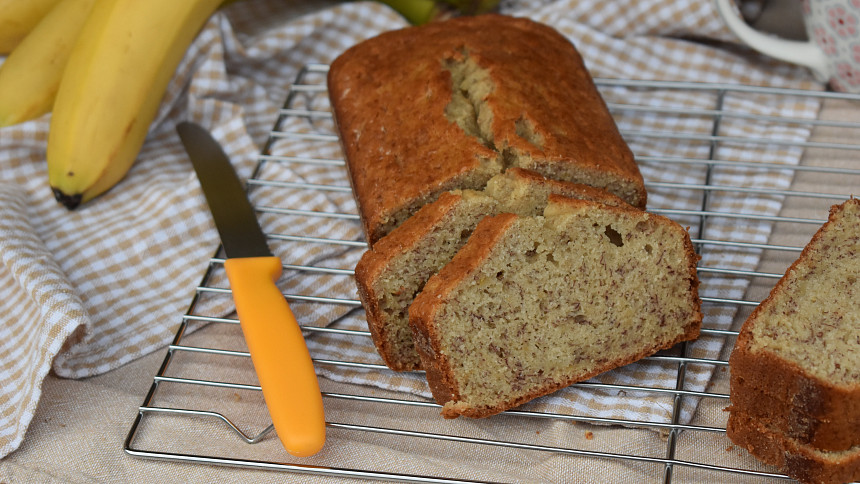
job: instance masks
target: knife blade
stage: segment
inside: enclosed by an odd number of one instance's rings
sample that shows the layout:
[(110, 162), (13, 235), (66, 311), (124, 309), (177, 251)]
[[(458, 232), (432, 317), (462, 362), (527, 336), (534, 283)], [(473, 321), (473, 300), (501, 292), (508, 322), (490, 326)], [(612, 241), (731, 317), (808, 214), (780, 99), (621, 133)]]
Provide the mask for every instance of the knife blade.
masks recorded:
[(206, 129), (194, 123), (183, 122), (177, 125), (177, 131), (198, 177), (221, 239), (227, 258), (224, 264), (240, 323), (273, 425), (286, 450), (294, 456), (309, 456), (318, 452), (325, 443), (325, 421), (322, 397), (312, 361), (300, 328), (284, 296), (275, 284), (282, 272), (281, 259), (273, 256), (245, 191), (229, 159), (219, 144)]

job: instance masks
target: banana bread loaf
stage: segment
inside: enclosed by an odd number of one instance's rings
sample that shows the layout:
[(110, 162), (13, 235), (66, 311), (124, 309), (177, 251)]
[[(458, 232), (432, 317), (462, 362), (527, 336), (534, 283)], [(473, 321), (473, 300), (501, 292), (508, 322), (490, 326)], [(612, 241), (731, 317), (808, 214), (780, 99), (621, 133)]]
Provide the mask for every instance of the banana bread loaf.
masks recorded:
[(433, 396), (443, 407), (443, 417), (485, 417), (515, 406), (698, 336), (702, 320), (696, 272), (697, 259), (686, 231), (670, 219), (638, 210), (551, 195), (544, 216), (532, 217), (505, 214), (484, 218), (456, 256), (428, 281), (409, 309), (410, 325)]
[[(763, 428), (789, 441), (821, 451), (846, 452), (860, 445), (860, 433), (844, 431), (856, 427), (860, 421), (860, 288), (856, 282), (860, 271), (860, 200), (852, 199), (831, 208), (829, 219), (817, 232), (767, 297), (744, 323), (731, 356), (730, 412), (743, 414), (745, 418), (736, 418), (727, 436), (740, 445), (753, 441), (751, 435)], [(773, 404), (774, 400), (780, 407), (791, 409), (783, 415), (763, 415), (753, 407)], [(843, 426), (844, 430), (832, 436), (822, 436), (822, 426), (829, 428)], [(760, 446), (746, 446), (752, 454), (764, 460)], [(793, 447), (787, 448), (786, 461), (799, 457), (791, 454)], [(842, 460), (827, 460), (826, 466), (841, 465)], [(786, 471), (795, 472), (800, 464), (792, 464)], [(754, 395), (767, 395), (757, 402)]]
[(636, 207), (645, 208), (646, 196), (642, 175), (574, 46), (554, 29), (527, 19), (491, 14), (454, 19), (385, 33), (349, 48), (332, 63), (328, 75), (329, 95), (365, 233), (370, 246), (425, 205), (451, 189), (482, 189), (489, 179), (511, 166), (531, 169), (551, 178), (605, 188)]
[(483, 217), (505, 212), (527, 215), (538, 215), (542, 213), (550, 193), (618, 205), (627, 205), (624, 201), (604, 190), (582, 185), (548, 179), (536, 173), (512, 167), (506, 173), (498, 175), (489, 181), (484, 191), (460, 190), (444, 193), (434, 202), (424, 206), (412, 217), (382, 239), (363, 255), (355, 269), (355, 276), (359, 295), (365, 309), (369, 329), (376, 347), (386, 365), (396, 372), (420, 369), (420, 358), (414, 347), (411, 330), (408, 324), (408, 307), (429, 278), (450, 261)]

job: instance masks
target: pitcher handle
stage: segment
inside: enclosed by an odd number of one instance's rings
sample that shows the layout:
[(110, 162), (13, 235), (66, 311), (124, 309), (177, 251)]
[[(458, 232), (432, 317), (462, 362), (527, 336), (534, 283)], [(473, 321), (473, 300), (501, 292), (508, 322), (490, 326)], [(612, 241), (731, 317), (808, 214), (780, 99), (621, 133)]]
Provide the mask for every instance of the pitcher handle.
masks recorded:
[(729, 29), (745, 43), (759, 52), (777, 59), (805, 66), (811, 69), (817, 80), (825, 83), (829, 78), (825, 54), (813, 41), (797, 41), (782, 39), (759, 32), (746, 24), (738, 14), (731, 0), (714, 0), (717, 9)]

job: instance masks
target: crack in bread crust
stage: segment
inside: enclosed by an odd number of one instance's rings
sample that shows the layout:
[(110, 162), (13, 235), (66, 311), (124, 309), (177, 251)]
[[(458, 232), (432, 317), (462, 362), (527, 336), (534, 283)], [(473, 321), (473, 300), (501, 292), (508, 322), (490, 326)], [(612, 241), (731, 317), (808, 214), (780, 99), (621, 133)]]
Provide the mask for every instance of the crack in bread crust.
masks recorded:
[[(530, 20), (499, 15), (479, 15), (388, 32), (354, 46), (333, 61), (328, 74), (329, 95), (365, 233), (371, 246), (442, 192), (454, 189), (482, 189), (491, 177), (515, 166), (534, 170), (548, 176), (605, 188), (637, 207), (645, 208), (646, 194), (642, 177), (631, 153), (573, 44), (554, 29)], [(551, 81), (545, 76), (546, 67), (551, 65), (557, 76)], [(504, 30), (504, 40), (497, 34)]]

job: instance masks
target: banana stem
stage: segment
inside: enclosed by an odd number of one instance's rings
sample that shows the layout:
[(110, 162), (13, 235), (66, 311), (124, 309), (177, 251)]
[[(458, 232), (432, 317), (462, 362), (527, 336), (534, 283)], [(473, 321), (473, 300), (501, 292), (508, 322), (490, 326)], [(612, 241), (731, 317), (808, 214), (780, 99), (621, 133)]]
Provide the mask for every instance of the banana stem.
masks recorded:
[(400, 14), (413, 25), (420, 25), (433, 20), (439, 12), (435, 0), (377, 0), (381, 3), (388, 5)]

